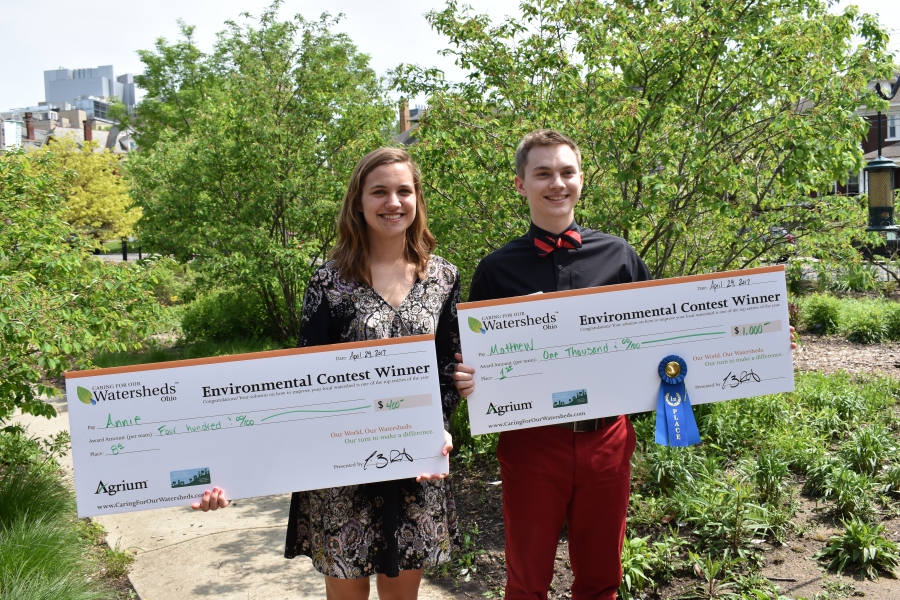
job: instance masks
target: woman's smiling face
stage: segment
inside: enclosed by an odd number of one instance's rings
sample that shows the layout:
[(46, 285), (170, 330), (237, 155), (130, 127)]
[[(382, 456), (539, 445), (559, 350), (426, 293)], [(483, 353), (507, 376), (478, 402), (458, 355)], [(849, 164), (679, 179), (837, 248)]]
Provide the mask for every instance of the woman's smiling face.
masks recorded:
[(362, 186), (361, 207), (370, 239), (377, 238), (385, 239), (404, 234), (415, 219), (417, 204), (413, 173), (409, 163), (392, 163), (379, 166), (372, 170), (365, 178)]

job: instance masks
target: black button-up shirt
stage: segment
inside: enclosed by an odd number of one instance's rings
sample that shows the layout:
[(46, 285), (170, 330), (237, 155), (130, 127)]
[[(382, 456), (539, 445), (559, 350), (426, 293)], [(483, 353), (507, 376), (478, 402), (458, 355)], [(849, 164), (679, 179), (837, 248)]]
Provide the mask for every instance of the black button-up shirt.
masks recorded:
[(552, 235), (532, 223), (527, 234), (510, 242), (481, 261), (474, 274), (470, 290), (469, 301), (477, 301), (506, 298), (536, 293), (578, 289), (647, 280), (652, 279), (647, 266), (624, 239), (581, 227), (574, 223), (567, 229), (575, 229), (581, 236), (583, 246), (578, 249), (557, 249), (544, 257), (539, 256), (533, 240), (536, 234)]

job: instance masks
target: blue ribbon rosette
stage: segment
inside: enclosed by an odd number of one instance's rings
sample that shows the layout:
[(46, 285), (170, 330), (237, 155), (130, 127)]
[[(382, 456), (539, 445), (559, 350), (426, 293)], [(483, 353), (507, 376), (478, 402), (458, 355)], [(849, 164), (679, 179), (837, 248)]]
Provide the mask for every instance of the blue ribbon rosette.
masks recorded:
[(686, 446), (699, 444), (701, 440), (692, 409), (684, 383), (687, 372), (687, 366), (684, 360), (675, 354), (666, 357), (660, 362), (658, 370), (661, 379), (656, 416), (656, 444), (672, 446)]

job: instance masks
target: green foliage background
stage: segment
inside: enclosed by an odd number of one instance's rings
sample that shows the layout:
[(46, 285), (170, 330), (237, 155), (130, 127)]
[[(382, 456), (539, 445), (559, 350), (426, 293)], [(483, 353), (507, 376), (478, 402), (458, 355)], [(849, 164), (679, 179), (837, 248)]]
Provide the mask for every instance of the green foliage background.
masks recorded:
[(271, 334), (284, 342), (297, 340), (302, 294), (313, 269), (323, 258), (334, 241), (336, 217), (353, 166), (366, 152), (383, 144), (393, 114), (378, 78), (346, 35), (331, 31), (338, 20), (325, 16), (314, 22), (299, 17), (279, 22), (276, 13), (281, 3), (276, 1), (254, 24), (228, 23), (211, 54), (204, 54), (195, 47), (191, 27), (183, 26), (183, 39), (175, 44), (159, 39), (155, 52), (140, 53), (147, 69), (136, 81), (148, 92), (138, 107), (137, 140), (142, 149), (128, 162), (137, 200), (145, 213), (139, 224), (142, 242), (153, 250), (193, 262), (200, 275), (197, 282), (206, 288), (239, 286), (243, 293), (258, 298), (268, 318)]
[(650, 267), (655, 278), (748, 267), (779, 257), (784, 251), (772, 228), (785, 228), (795, 235), (802, 253), (829, 261), (848, 260), (866, 217), (860, 199), (829, 195), (835, 183), (863, 166), (859, 142), (869, 125), (855, 113), (859, 105), (880, 106), (867, 87), (868, 80), (889, 74), (891, 58), (885, 53), (886, 35), (873, 18), (849, 7), (843, 14), (828, 14), (828, 2), (781, 0), (750, 2), (527, 0), (520, 5), (524, 16), (495, 24), (454, 1), (426, 16), (434, 28), (450, 39), (449, 53), (468, 74), (466, 80), (453, 85), (436, 70), (406, 65), (393, 72), (396, 84), (407, 93), (430, 96), (413, 151), (423, 170), (431, 207), (431, 223), (448, 258), (460, 267), (467, 282), (479, 259), (527, 229), (527, 207), (512, 186), (514, 150), (524, 133), (546, 126), (569, 134), (581, 147), (586, 182), (575, 217), (584, 225), (627, 238)]
[(52, 416), (56, 411), (41, 399), (41, 394), (54, 392), (50, 383), (66, 370), (90, 366), (90, 356), (96, 351), (120, 351), (139, 346), (155, 324), (158, 306), (152, 296), (152, 271), (131, 263), (111, 264), (90, 257), (93, 243), (74, 234), (71, 226), (62, 219), (67, 207), (69, 172), (57, 168), (52, 152), (29, 156), (22, 150), (0, 155), (0, 374), (0, 422), (8, 418), (16, 408), (31, 414)]

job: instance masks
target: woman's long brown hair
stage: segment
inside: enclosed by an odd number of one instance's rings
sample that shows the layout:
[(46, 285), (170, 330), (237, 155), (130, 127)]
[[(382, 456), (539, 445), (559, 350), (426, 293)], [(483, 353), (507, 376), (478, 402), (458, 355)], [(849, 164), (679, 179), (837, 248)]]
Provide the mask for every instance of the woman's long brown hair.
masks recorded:
[(416, 215), (413, 222), (406, 231), (405, 259), (416, 266), (418, 276), (423, 279), (426, 275), (427, 264), (436, 245), (436, 240), (427, 227), (427, 214), (419, 169), (405, 150), (394, 148), (381, 148), (366, 155), (357, 163), (350, 180), (338, 221), (338, 238), (329, 255), (345, 281), (357, 281), (371, 285), (371, 278), (368, 231), (361, 205), (361, 198), (366, 177), (376, 168), (383, 165), (399, 163), (406, 163), (412, 172), (416, 199)]

